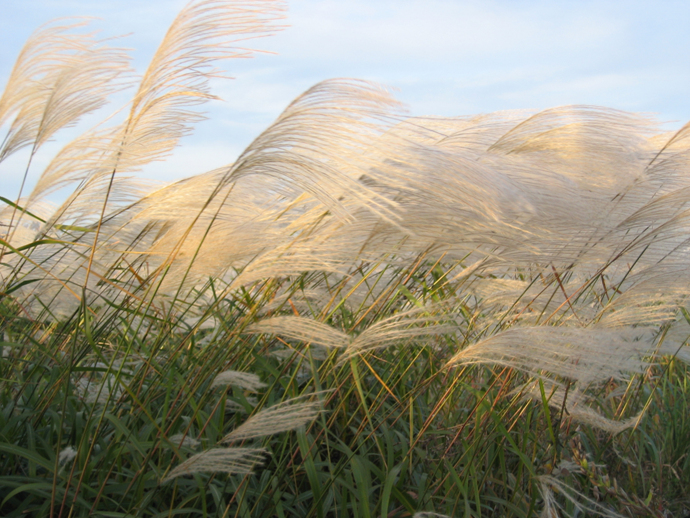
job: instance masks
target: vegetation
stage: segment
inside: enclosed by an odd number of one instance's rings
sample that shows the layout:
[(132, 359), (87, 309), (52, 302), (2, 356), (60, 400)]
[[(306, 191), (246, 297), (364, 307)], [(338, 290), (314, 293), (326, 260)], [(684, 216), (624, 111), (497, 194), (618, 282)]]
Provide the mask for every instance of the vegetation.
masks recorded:
[[(673, 134), (659, 133), (654, 120), (613, 110), (580, 106), (459, 118), (406, 118), (385, 89), (358, 80), (327, 80), (302, 95), (229, 166), (159, 188), (148, 187), (132, 175), (148, 162), (165, 158), (197, 120), (218, 60), (250, 55), (241, 41), (278, 30), (283, 5), (272, 1), (197, 0), (176, 18), (143, 77), (132, 74), (126, 53), (76, 26), (48, 25), (38, 30), (22, 51), (0, 99), (1, 161), (21, 149), (28, 156), (25, 178), (39, 149), (60, 130), (105, 105), (110, 94), (134, 87), (133, 99), (124, 111), (66, 145), (46, 167), (32, 192), (3, 193), (0, 281), (0, 515), (5, 516), (100, 517), (177, 516), (342, 518), (596, 516), (687, 516), (690, 512), (690, 389), (688, 374), (690, 178), (690, 124)], [(59, 188), (71, 192), (59, 208), (44, 199)]]

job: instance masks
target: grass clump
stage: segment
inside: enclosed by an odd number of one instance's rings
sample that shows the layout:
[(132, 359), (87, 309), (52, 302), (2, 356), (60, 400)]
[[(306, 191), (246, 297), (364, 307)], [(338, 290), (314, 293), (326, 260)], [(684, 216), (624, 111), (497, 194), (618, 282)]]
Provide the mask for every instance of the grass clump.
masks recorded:
[[(56, 132), (103, 105), (109, 94), (132, 86), (135, 94), (119, 120), (96, 128), (66, 145), (46, 168), (32, 192), (3, 197), (0, 278), (0, 512), (5, 516), (143, 516), (340, 517), (665, 515), (688, 513), (687, 366), (690, 319), (687, 312), (688, 127), (670, 135), (658, 132), (654, 121), (632, 114), (588, 106), (460, 118), (407, 118), (383, 87), (355, 80), (327, 80), (304, 93), (229, 166), (158, 188), (139, 183), (130, 175), (148, 162), (166, 157), (200, 117), (195, 107), (212, 96), (207, 87), (218, 60), (249, 55), (239, 41), (277, 31), (283, 5), (272, 1), (239, 2), (206, 0), (190, 3), (174, 22), (148, 68), (138, 81), (129, 70), (125, 53), (71, 26), (46, 25), (26, 44), (0, 100), (0, 121), (7, 129), (0, 160), (28, 148), (27, 175), (36, 151)], [(59, 208), (44, 202), (47, 194), (69, 186), (72, 192)]]

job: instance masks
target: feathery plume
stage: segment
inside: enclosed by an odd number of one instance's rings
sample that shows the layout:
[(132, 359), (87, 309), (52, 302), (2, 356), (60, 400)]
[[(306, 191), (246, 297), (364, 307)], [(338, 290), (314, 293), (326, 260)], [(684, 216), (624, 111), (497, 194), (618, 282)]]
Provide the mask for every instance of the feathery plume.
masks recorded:
[[(25, 45), (14, 67), (0, 101), (0, 126), (9, 115), (17, 112), (0, 146), (0, 162), (24, 147), (32, 147), (17, 198), (22, 198), (25, 183), (34, 155), (58, 130), (74, 125), (81, 117), (105, 105), (110, 94), (127, 86), (126, 74), (129, 70), (128, 63), (129, 57), (123, 49), (112, 48), (95, 39), (92, 34), (68, 34), (83, 23), (64, 26), (45, 26), (34, 34)], [(11, 239), (16, 228), (14, 210), (9, 225), (4, 234), (5, 239)], [(25, 201), (25, 209), (31, 209), (34, 201), (45, 193), (39, 189)], [(20, 222), (25, 216), (23, 212), (15, 218)]]
[(111, 48), (91, 39), (79, 43), (85, 47), (72, 53), (61, 66), (52, 71), (37, 84), (24, 86), (36, 90), (31, 103), (24, 104), (19, 111), (6, 136), (4, 145), (0, 151), (0, 162), (16, 151), (28, 145), (32, 146), (31, 156), (54, 134), (61, 129), (75, 124), (83, 115), (92, 112), (105, 105), (110, 94), (126, 87), (128, 83), (119, 78), (129, 71), (128, 63), (129, 58), (122, 49)]
[(347, 346), (350, 341), (350, 337), (345, 333), (334, 328), (326, 324), (310, 318), (291, 316), (279, 316), (261, 320), (247, 328), (247, 332), (259, 334), (276, 334), (286, 338), (292, 339), (319, 345), (330, 348), (343, 348)]
[(602, 382), (611, 378), (624, 379), (626, 374), (641, 372), (645, 365), (643, 357), (651, 348), (651, 344), (642, 340), (635, 340), (638, 334), (635, 330), (617, 331), (595, 328), (546, 327), (510, 328), (471, 345), (454, 355), (448, 362), (447, 366), (470, 364), (485, 363), (509, 366), (538, 377), (544, 374), (561, 376), (581, 383), (586, 386), (593, 383)]
[(577, 511), (576, 517), (582, 513), (611, 518), (623, 518), (623, 515), (616, 513), (603, 505), (587, 497), (553, 476), (547, 475), (542, 475), (537, 478), (545, 507), (540, 516), (547, 518), (559, 518), (558, 510), (563, 510), (556, 500), (553, 492), (556, 492), (567, 500), (571, 502)]
[[(225, 402), (225, 408), (226, 412), (233, 413), (247, 413), (246, 407), (242, 404), (232, 399), (227, 399)], [(258, 403), (258, 399), (254, 397), (250, 396), (246, 396), (245, 399), (248, 404), (252, 407), (255, 407)]]
[(161, 485), (179, 476), (207, 472), (222, 472), (230, 474), (251, 474), (254, 467), (263, 463), (267, 450), (260, 448), (213, 448), (190, 457), (172, 470), (161, 480)]
[[(124, 173), (135, 171), (143, 165), (168, 155), (182, 136), (190, 132), (190, 124), (203, 118), (192, 108), (214, 97), (208, 91), (209, 78), (219, 75), (213, 66), (220, 59), (247, 57), (252, 52), (237, 45), (246, 39), (268, 34), (278, 29), (273, 23), (281, 17), (282, 3), (278, 1), (255, 1), (239, 2), (215, 0), (201, 0), (190, 3), (175, 19), (142, 79), (124, 122), (113, 128), (93, 130), (65, 147), (48, 168), (36, 192), (37, 197), (70, 182), (79, 181), (79, 186), (44, 226), (43, 235), (47, 235), (60, 225), (93, 225), (85, 232), (79, 232), (76, 240), (92, 249), (92, 253), (71, 253), (69, 240), (60, 235), (62, 245), (46, 251), (49, 258), (57, 253), (71, 257), (59, 261), (37, 257), (39, 264), (52, 275), (83, 285), (93, 277), (108, 278), (109, 271), (122, 269), (123, 256), (149, 251), (150, 239), (138, 244), (141, 235), (152, 231), (151, 220), (134, 229), (135, 242), (126, 240), (126, 219), (105, 217), (142, 196), (132, 196), (132, 183), (122, 179)], [(99, 94), (99, 87), (107, 78), (99, 76), (93, 81), (81, 82), (90, 67), (79, 67), (70, 75), (66, 64), (57, 71), (66, 74), (66, 84), (83, 85)], [(54, 284), (49, 288), (37, 283), (28, 291), (49, 299), (57, 296), (60, 288)], [(68, 102), (56, 105), (55, 120), (64, 121), (65, 113), (76, 113), (71, 96)], [(110, 299), (95, 280), (83, 291), (88, 294), (103, 295)], [(51, 269), (59, 263), (71, 265), (68, 272), (55, 274)], [(67, 313), (80, 302), (68, 299), (62, 301)], [(112, 287), (125, 284), (118, 278), (118, 284), (109, 284), (109, 291), (122, 298), (125, 292), (118, 294)], [(90, 109), (99, 102), (86, 102), (90, 97), (83, 94), (80, 98)], [(111, 252), (115, 242), (119, 253)]]
[(256, 438), (291, 430), (307, 424), (316, 419), (323, 410), (320, 401), (304, 401), (308, 398), (313, 398), (315, 394), (311, 394), (287, 400), (283, 402), (263, 410), (252, 416), (244, 423), (223, 438), (222, 442), (226, 443)]
[(266, 387), (267, 385), (261, 381), (258, 375), (251, 373), (229, 370), (219, 373), (214, 379), (210, 388), (232, 385), (251, 392), (257, 392)]
[(63, 465), (67, 464), (74, 459), (77, 455), (77, 453), (72, 446), (68, 446), (59, 452), (58, 459), (58, 464)]
[(173, 444), (177, 445), (179, 447), (197, 448), (201, 444), (199, 440), (192, 438), (185, 434), (175, 434), (167, 439)]
[(448, 316), (442, 312), (440, 307), (420, 307), (399, 313), (375, 323), (360, 333), (348, 346), (338, 361), (342, 362), (351, 357), (370, 350), (387, 347), (399, 343), (405, 343), (421, 337), (429, 337), (453, 332), (457, 330), (457, 326), (447, 323)]
[[(69, 33), (87, 24), (86, 20), (66, 25), (59, 25), (54, 22), (44, 25), (32, 34), (22, 49), (16, 61), (0, 100), (0, 127), (4, 124), (13, 113), (18, 113), (3, 144), (0, 156), (4, 159), (13, 152), (34, 141), (41, 143), (64, 124), (56, 124), (59, 120), (71, 122), (93, 108), (102, 105), (103, 95), (123, 86), (115, 80), (126, 70), (127, 57), (121, 49), (110, 48), (95, 40), (92, 34)], [(87, 81), (84, 85), (79, 85), (79, 79)], [(79, 94), (85, 95), (85, 99), (78, 100)], [(85, 67), (81, 72), (79, 66)]]
[[(590, 406), (593, 401), (576, 387), (567, 391), (562, 387), (546, 382), (543, 387), (548, 397), (548, 405), (557, 410), (563, 409), (567, 412), (569, 417), (577, 422), (597, 428), (612, 434), (617, 434), (636, 425), (641, 418), (641, 414), (624, 420), (615, 420), (606, 418)], [(529, 399), (540, 402), (542, 398), (540, 389), (533, 383), (528, 387), (521, 390), (524, 399)]]
[(116, 379), (115, 375), (108, 375), (100, 381), (94, 381), (82, 378), (75, 383), (76, 392), (81, 396), (86, 403), (93, 404), (105, 404), (116, 401), (122, 394), (123, 390)]

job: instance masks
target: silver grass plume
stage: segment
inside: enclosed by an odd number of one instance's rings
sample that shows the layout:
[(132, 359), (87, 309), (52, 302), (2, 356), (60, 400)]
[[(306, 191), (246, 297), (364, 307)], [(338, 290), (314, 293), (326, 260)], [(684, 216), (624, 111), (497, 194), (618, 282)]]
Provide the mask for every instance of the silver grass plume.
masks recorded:
[[(247, 413), (246, 407), (242, 404), (232, 399), (227, 399), (225, 402), (225, 408), (226, 412), (231, 413)], [(249, 406), (253, 408), (258, 404), (258, 399), (254, 397), (250, 396), (246, 396), (244, 399)]]
[[(219, 74), (213, 65), (217, 60), (251, 56), (251, 51), (237, 45), (242, 41), (278, 30), (272, 23), (279, 15), (282, 4), (277, 1), (261, 0), (242, 2), (215, 0), (202, 0), (189, 3), (175, 19), (154, 56), (136, 91), (126, 119), (122, 124), (106, 131), (88, 134), (63, 150), (71, 163), (94, 165), (91, 171), (79, 171), (77, 178), (84, 178), (84, 184), (75, 194), (86, 194), (90, 184), (103, 175), (110, 177), (116, 172), (121, 175), (136, 170), (146, 163), (166, 157), (177, 144), (180, 138), (191, 131), (191, 124), (204, 118), (191, 108), (215, 98), (208, 90), (208, 79)], [(63, 205), (65, 210), (80, 202), (74, 196)], [(64, 173), (56, 177), (64, 178)]]
[(624, 379), (626, 375), (641, 372), (646, 365), (643, 357), (653, 348), (646, 340), (638, 340), (639, 332), (630, 329), (613, 331), (608, 329), (542, 326), (527, 328), (510, 328), (473, 344), (460, 351), (448, 361), (447, 366), (487, 363), (512, 367), (537, 377), (544, 375), (551, 376), (555, 375), (579, 382), (585, 386), (611, 379)]
[(58, 459), (58, 465), (64, 465), (73, 460), (77, 456), (77, 452), (72, 446), (68, 446), (59, 452)]
[[(141, 193), (132, 194), (130, 183), (122, 181), (122, 174), (136, 170), (142, 165), (167, 155), (182, 136), (189, 132), (189, 123), (200, 120), (201, 116), (190, 108), (214, 97), (208, 91), (208, 79), (218, 73), (212, 66), (216, 60), (234, 57), (248, 57), (250, 51), (237, 45), (240, 41), (276, 30), (272, 22), (280, 16), (281, 3), (268, 1), (240, 2), (209, 0), (190, 3), (176, 18), (143, 77), (124, 123), (112, 128), (95, 130), (67, 145), (48, 168), (43, 182), (38, 185), (37, 196), (70, 182), (79, 181), (80, 185), (46, 223), (44, 235), (63, 222), (85, 226), (93, 225), (91, 232), (82, 233), (77, 240), (93, 249), (86, 255), (80, 249), (60, 251), (58, 246), (48, 246), (51, 250), (41, 250), (53, 258), (56, 253), (66, 257), (58, 262), (71, 265), (68, 271), (51, 272), (56, 260), (49, 259), (42, 268), (57, 276), (83, 285), (92, 273), (102, 279), (123, 259), (123, 253), (137, 253), (119, 235), (126, 224), (120, 221), (109, 229), (103, 217), (117, 207), (128, 204), (141, 197)], [(87, 293), (99, 294), (94, 282)], [(73, 307), (79, 300), (63, 301)], [(33, 290), (40, 293), (42, 285), (34, 285)], [(113, 251), (112, 240), (119, 245)], [(52, 291), (60, 291), (55, 284)]]
[(350, 343), (350, 339), (349, 335), (336, 329), (329, 325), (307, 317), (287, 316), (278, 316), (261, 320), (247, 328), (247, 332), (261, 334), (276, 334), (289, 339), (297, 340), (329, 348), (339, 349), (344, 348)]
[[(577, 387), (567, 390), (563, 387), (546, 382), (544, 386), (544, 392), (548, 399), (549, 406), (557, 410), (564, 409), (567, 413), (568, 417), (579, 423), (603, 430), (612, 434), (617, 434), (636, 425), (641, 420), (642, 414), (622, 420), (615, 420), (607, 418), (592, 407), (592, 398), (588, 397)], [(532, 382), (520, 391), (524, 398), (540, 402), (542, 398), (541, 390)]]
[(114, 402), (123, 395), (123, 390), (115, 375), (109, 374), (99, 381), (92, 381), (85, 378), (78, 380), (75, 384), (76, 391), (85, 402), (91, 404), (106, 404)]
[(59, 129), (75, 123), (81, 116), (102, 106), (108, 94), (127, 85), (119, 80), (125, 72), (129, 71), (127, 54), (121, 49), (107, 47), (90, 34), (69, 34), (75, 29), (87, 23), (83, 21), (69, 25), (47, 24), (35, 32), (23, 47), (8, 80), (0, 100), (0, 127), (14, 112), (16, 115), (0, 148), (0, 162), (24, 146), (32, 145), (32, 154)]
[(354, 338), (341, 356), (338, 361), (342, 362), (349, 358), (363, 353), (367, 351), (386, 347), (396, 344), (404, 344), (416, 339), (453, 333), (457, 330), (457, 326), (448, 322), (449, 316), (444, 312), (442, 307), (428, 306), (430, 307), (417, 307), (397, 314), (377, 322), (367, 328)]
[(230, 474), (251, 474), (254, 467), (263, 463), (267, 450), (260, 448), (213, 448), (190, 457), (172, 470), (161, 480), (161, 485), (179, 476), (207, 472), (222, 472)]
[(372, 83), (348, 79), (339, 79), (320, 82), (293, 101), (270, 127), (254, 140), (227, 172), (224, 182), (233, 182), (248, 176), (266, 176), (276, 179), (275, 187), (285, 193), (308, 192), (340, 218), (352, 219), (352, 213), (343, 204), (339, 198), (352, 196), (363, 206), (383, 217), (395, 217), (395, 202), (358, 180), (363, 174), (371, 174), (371, 163), (363, 152), (381, 132), (381, 125), (398, 112), (399, 105), (385, 89)]
[(121, 143), (117, 149), (118, 170), (127, 170), (136, 165), (165, 156), (176, 144), (179, 139), (190, 131), (190, 123), (204, 118), (189, 108), (215, 98), (208, 90), (208, 80), (219, 73), (213, 66), (218, 60), (251, 56), (252, 51), (237, 45), (242, 41), (275, 32), (279, 28), (272, 24), (280, 15), (283, 4), (278, 1), (264, 0), (246, 1), (202, 0), (189, 3), (175, 19), (154, 56), (134, 97), (129, 115), (122, 129)]
[(199, 440), (195, 439), (184, 434), (175, 434), (167, 439), (173, 444), (179, 447), (196, 448), (201, 444)]
[(252, 439), (295, 429), (311, 422), (324, 410), (318, 400), (308, 401), (314, 398), (316, 394), (310, 394), (305, 396), (301, 396), (287, 400), (268, 408), (262, 410), (252, 416), (244, 423), (223, 438), (222, 442), (226, 443)]
[[(31, 216), (25, 214), (19, 215), (14, 207), (10, 205), (6, 205), (0, 208), (0, 228), (12, 235), (2, 235), (13, 247), (20, 247), (33, 241), (36, 235), (40, 230), (42, 226), (41, 220), (48, 219), (55, 209), (52, 203), (44, 201), (39, 201), (31, 204)], [(28, 198), (22, 198), (17, 201), (17, 205), (24, 207), (28, 206)], [(9, 262), (13, 260), (9, 258), (5, 259)]]
[(559, 518), (559, 511), (566, 512), (557, 501), (554, 493), (557, 493), (570, 502), (574, 506), (576, 513), (572, 515), (568, 514), (564, 515), (574, 517), (583, 515), (581, 513), (609, 518), (623, 518), (623, 515), (611, 510), (607, 507), (587, 497), (555, 477), (548, 475), (542, 475), (537, 478), (540, 492), (544, 501), (544, 507), (540, 516), (542, 518)]
[(373, 349), (383, 348), (398, 343), (404, 343), (423, 336), (429, 337), (455, 331), (456, 326), (443, 322), (449, 318), (440, 308), (422, 307), (401, 312), (391, 317), (378, 321), (354, 337), (329, 325), (310, 318), (293, 316), (279, 316), (262, 320), (249, 327), (247, 331), (251, 333), (270, 333), (324, 347), (331, 349), (341, 349), (343, 352), (338, 361), (342, 362), (351, 357)]
[(227, 370), (218, 374), (213, 381), (210, 388), (222, 387), (225, 386), (232, 385), (244, 390), (255, 392), (259, 391), (267, 386), (266, 384), (261, 381), (258, 375), (250, 373), (231, 370)]
[[(72, 34), (68, 32), (86, 24), (82, 22), (64, 26), (47, 25), (35, 32), (22, 49), (0, 100), (0, 126), (12, 113), (16, 114), (0, 146), (0, 162), (15, 152), (25, 147), (31, 147), (18, 198), (22, 198), (24, 186), (34, 155), (58, 130), (74, 125), (81, 117), (105, 105), (110, 94), (127, 87), (128, 63), (129, 57), (123, 49), (108, 47), (103, 40), (96, 40), (93, 34)], [(50, 190), (39, 185), (24, 202), (24, 208), (31, 208), (35, 201)], [(4, 239), (12, 239), (16, 225), (12, 218)], [(24, 213), (16, 214), (19, 221), (24, 217)]]

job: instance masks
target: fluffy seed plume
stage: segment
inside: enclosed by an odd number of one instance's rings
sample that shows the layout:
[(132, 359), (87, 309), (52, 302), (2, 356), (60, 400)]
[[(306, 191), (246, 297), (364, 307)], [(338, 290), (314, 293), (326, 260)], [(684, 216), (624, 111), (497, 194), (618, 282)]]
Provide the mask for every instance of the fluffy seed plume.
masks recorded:
[(263, 463), (264, 457), (268, 452), (262, 448), (214, 448), (192, 456), (176, 467), (166, 476), (160, 482), (165, 483), (179, 476), (205, 472), (222, 472), (230, 474), (251, 474), (254, 467)]
[(36, 31), (27, 42), (19, 56), (0, 100), (0, 126), (13, 112), (17, 114), (0, 149), (0, 161), (21, 148), (32, 145), (32, 154), (58, 130), (74, 123), (83, 115), (96, 109), (103, 105), (108, 94), (123, 87), (123, 83), (117, 79), (127, 68), (128, 56), (120, 49), (109, 48), (93, 38), (93, 34), (69, 34), (85, 22), (61, 26), (49, 24)]
[(442, 315), (420, 315), (430, 311), (430, 308), (414, 308), (375, 323), (361, 333), (353, 339), (349, 335), (326, 324), (305, 317), (283, 316), (275, 317), (263, 320), (251, 326), (248, 331), (254, 333), (274, 333), (281, 336), (335, 349), (345, 349), (339, 360), (343, 361), (351, 357), (369, 350), (386, 347), (396, 343), (406, 341), (423, 336), (432, 336), (454, 331), (454, 327), (440, 322), (446, 317)]
[(612, 378), (623, 379), (626, 374), (640, 372), (645, 365), (642, 357), (650, 348), (650, 344), (644, 341), (635, 341), (635, 334), (594, 328), (540, 327), (531, 328), (512, 328), (471, 345), (458, 353), (449, 360), (448, 365), (475, 364), (480, 363), (502, 365), (515, 368), (538, 377), (544, 374), (556, 375), (578, 381), (585, 386)]
[(265, 319), (249, 327), (247, 331), (251, 333), (269, 333), (278, 335), (287, 338), (311, 343), (330, 348), (345, 348), (351, 340), (347, 334), (328, 325), (306, 317), (286, 316), (279, 316)]
[(68, 446), (61, 451), (58, 456), (58, 463), (61, 465), (68, 463), (76, 457), (77, 453), (72, 446)]
[(236, 371), (232, 370), (228, 370), (218, 374), (211, 384), (211, 388), (232, 385), (251, 392), (257, 392), (266, 387), (267, 385), (261, 381), (258, 375), (251, 373)]
[(455, 332), (455, 326), (443, 322), (447, 317), (442, 314), (423, 315), (434, 310), (431, 308), (415, 308), (376, 322), (361, 333), (350, 343), (345, 352), (339, 359), (340, 362), (369, 350), (377, 349), (423, 337), (427, 337)]
[(314, 420), (323, 409), (319, 401), (303, 401), (307, 398), (314, 398), (313, 394), (302, 396), (288, 400), (263, 410), (251, 417), (239, 427), (223, 438), (224, 443), (256, 438), (291, 430), (307, 424)]
[(184, 434), (176, 434), (169, 437), (169, 441), (173, 444), (178, 445), (176, 446), (183, 447), (196, 448), (201, 442), (197, 440)]
[(564, 510), (557, 501), (554, 493), (558, 494), (570, 501), (577, 511), (577, 514), (567, 516), (578, 516), (582, 514), (600, 516), (607, 518), (623, 518), (623, 515), (616, 513), (603, 505), (587, 497), (553, 476), (547, 475), (542, 475), (537, 478), (539, 485), (540, 492), (544, 501), (544, 508), (540, 516), (542, 518), (557, 518), (560, 516), (558, 510)]
[(92, 381), (82, 378), (75, 383), (75, 390), (87, 403), (94, 404), (105, 404), (117, 400), (123, 393), (122, 387), (118, 383), (113, 375), (109, 375), (99, 382), (97, 381)]
[[(615, 420), (607, 418), (590, 406), (593, 401), (577, 388), (567, 391), (561, 387), (545, 383), (545, 393), (548, 398), (548, 405), (558, 410), (562, 408), (567, 411), (568, 416), (577, 422), (603, 430), (612, 434), (616, 434), (633, 427), (639, 422), (641, 414), (624, 420)], [(524, 399), (529, 399), (541, 402), (542, 397), (540, 389), (534, 384), (522, 391)]]

